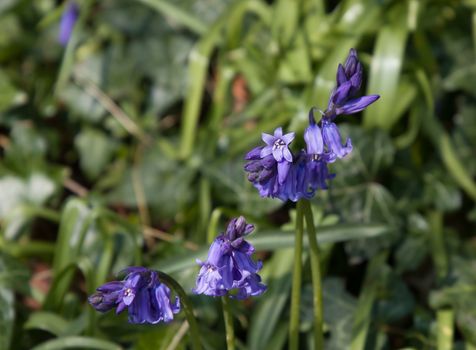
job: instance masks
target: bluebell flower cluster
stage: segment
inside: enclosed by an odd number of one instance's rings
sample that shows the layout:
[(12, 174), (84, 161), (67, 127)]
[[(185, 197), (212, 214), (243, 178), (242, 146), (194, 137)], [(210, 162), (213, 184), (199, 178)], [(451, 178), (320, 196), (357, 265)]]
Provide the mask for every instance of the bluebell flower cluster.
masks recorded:
[(197, 261), (201, 267), (196, 282), (196, 288), (192, 291), (196, 294), (204, 294), (210, 296), (223, 296), (228, 295), (233, 298), (244, 299), (253, 296), (261, 295), (266, 289), (265, 285), (261, 283), (261, 279), (258, 273), (262, 266), (262, 262), (255, 262), (250, 258), (254, 251), (254, 247), (243, 238), (252, 232), (254, 228), (252, 224), (247, 224), (243, 217), (239, 217), (231, 220), (227, 227), (226, 232), (219, 235), (212, 244), (209, 250), (206, 262)]
[(70, 38), (75, 24), (78, 18), (79, 12), (79, 6), (72, 0), (67, 3), (62, 15), (60, 23), (59, 31), (58, 40), (61, 45), (66, 46)]
[(180, 301), (177, 296), (172, 302), (170, 289), (159, 281), (158, 272), (142, 267), (130, 267), (123, 270), (126, 274), (124, 280), (109, 282), (97, 288), (97, 291), (88, 298), (89, 303), (98, 311), (103, 312), (116, 308), (116, 313), (118, 314), (127, 308), (130, 323), (139, 324), (146, 323), (155, 324), (161, 322), (170, 322), (173, 318), (180, 310)]
[(336, 79), (336, 86), (331, 93), (327, 108), (322, 114), (321, 120), (317, 124), (314, 115), (314, 107), (309, 111), (309, 125), (304, 132), (304, 140), (306, 144), (306, 149), (301, 150), (296, 154), (292, 154), (289, 147), (295, 137), (294, 133), (283, 134), (282, 128), (277, 128), (272, 136), (263, 132), (262, 139), (266, 145), (257, 147), (250, 151), (245, 157), (247, 161), (244, 168), (248, 175), (248, 179), (258, 190), (262, 197), (278, 198), (284, 201), (297, 201), (302, 198), (308, 199), (312, 198), (318, 189), (328, 189), (328, 181), (335, 176), (329, 173), (328, 164), (345, 157), (352, 151), (352, 144), (349, 137), (344, 144), (342, 144), (340, 132), (334, 120), (337, 116), (345, 114), (353, 114), (361, 111), (378, 99), (379, 95), (372, 95), (357, 97), (362, 83), (363, 71), (362, 65), (359, 61), (355, 50), (351, 49), (344, 65), (338, 64)]

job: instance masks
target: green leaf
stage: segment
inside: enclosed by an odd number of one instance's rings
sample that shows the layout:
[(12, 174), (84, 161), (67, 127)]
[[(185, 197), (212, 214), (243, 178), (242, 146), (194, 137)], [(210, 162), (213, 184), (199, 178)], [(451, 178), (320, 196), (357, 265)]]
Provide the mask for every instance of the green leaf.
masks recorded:
[(206, 32), (207, 26), (202, 22), (200, 18), (197, 18), (193, 15), (184, 11), (179, 7), (170, 1), (156, 0), (137, 0), (143, 3), (152, 7), (165, 16), (170, 18), (175, 21), (192, 30), (198, 34), (202, 34)]
[(0, 329), (3, 329), (0, 333), (0, 348), (3, 349), (8, 350), (10, 347), (13, 329), (15, 319), (14, 298), (14, 294), (12, 290), (0, 287)]
[(392, 271), (390, 271), (386, 276), (386, 284), (383, 292), (379, 293), (380, 294), (376, 304), (376, 314), (375, 318), (379, 320), (379, 322), (387, 324), (393, 324), (412, 314), (415, 306), (415, 300), (412, 294), (406, 285), (399, 276), (398, 276)]
[(449, 136), (445, 131), (443, 127), (431, 113), (423, 113), (424, 119), (423, 126), (426, 133), (430, 138), (434, 145), (439, 151), (444, 164), (449, 173), (462, 189), (472, 198), (476, 200), (476, 184), (473, 180), (458, 156), (456, 152)]
[(402, 65), (408, 33), (408, 29), (405, 24), (406, 16), (402, 8), (398, 8), (391, 14), (396, 17), (393, 22), (385, 26), (379, 31), (372, 59), (372, 63), (369, 76), (369, 82), (367, 90), (367, 94), (379, 94), (381, 97), (377, 102), (366, 110), (364, 114), (364, 125), (369, 128), (372, 127), (379, 127), (388, 130), (396, 123), (401, 115), (394, 114), (395, 106), (401, 103), (398, 93), (398, 88)]
[(299, 15), (299, 7), (298, 2), (292, 1), (282, 0), (278, 0), (273, 7), (274, 9), (272, 26), (271, 30), (273, 34), (274, 40), (280, 44), (284, 48), (288, 47), (290, 41), (293, 37), (296, 31), (298, 23)]
[(53, 284), (48, 293), (44, 303), (45, 310), (56, 310), (62, 305), (64, 297), (74, 276), (75, 271), (77, 267), (82, 267), (82, 262), (80, 254), (84, 239), (94, 219), (95, 213), (80, 199), (73, 198), (69, 200), (63, 210), (60, 225), (55, 251), (53, 266)]
[[(176, 160), (169, 159), (163, 155), (159, 149), (154, 147), (147, 150), (140, 163), (136, 165), (136, 170), (139, 175), (138, 180), (134, 180), (133, 175), (133, 170), (129, 169), (124, 172), (121, 184), (116, 187), (114, 191), (106, 196), (107, 200), (111, 203), (121, 203), (128, 206), (133, 207), (137, 206), (135, 190), (133, 181), (140, 181), (143, 188), (146, 201), (151, 213), (163, 218), (172, 218), (185, 207), (190, 205), (193, 193), (190, 189), (196, 170), (190, 166), (185, 166)], [(166, 198), (167, 205), (163, 205)]]
[(27, 267), (23, 265), (20, 261), (0, 251), (0, 287), (6, 288), (23, 293), (23, 294), (28, 295), (30, 291), (28, 285), (29, 283), (30, 273)]
[(476, 64), (472, 64), (474, 65), (460, 67), (452, 72), (444, 81), (444, 88), (450, 91), (463, 90), (472, 95), (476, 96), (472, 82), (476, 79)]
[(212, 51), (216, 45), (222, 41), (221, 34), (224, 28), (233, 17), (238, 16), (245, 12), (253, 12), (257, 10), (257, 7), (253, 5), (254, 1), (242, 1), (234, 3), (226, 9), (214, 23), (196, 45), (190, 54), (188, 66), (188, 83), (184, 109), (182, 119), (183, 121), (181, 129), (180, 144), (180, 154), (183, 159), (188, 158), (192, 152), (195, 142), (196, 132), (200, 109), (203, 97), (207, 70)]
[[(174, 323), (166, 325), (156, 326), (154, 330), (141, 333), (138, 338), (135, 347), (134, 345), (134, 350), (146, 350), (150, 349), (159, 350), (165, 350), (169, 349), (174, 338), (179, 332), (180, 323)], [(183, 341), (175, 345), (174, 349), (184, 350), (186, 348)]]
[(97, 177), (103, 173), (105, 167), (108, 163), (116, 146), (115, 142), (110, 139), (107, 135), (95, 129), (87, 129), (83, 130), (76, 136), (75, 141), (76, 148), (78, 149), (80, 156), (80, 165), (84, 172), (92, 179)]
[(67, 265), (76, 262), (85, 235), (93, 219), (91, 211), (83, 200), (72, 198), (66, 204), (62, 212), (60, 227), (55, 252), (55, 257), (53, 263), (54, 276), (58, 275)]
[(326, 349), (331, 350), (347, 349), (350, 345), (353, 320), (357, 302), (346, 290), (342, 280), (336, 278), (324, 279), (323, 290), (324, 320), (325, 324), (329, 326), (330, 336), (326, 343)]
[[(16, 88), (10, 81), (8, 77), (3, 70), (0, 70), (0, 112), (2, 112), (9, 108), (20, 104), (26, 102), (26, 98), (25, 94), (16, 89)], [(0, 7), (0, 13), (2, 10), (2, 4)]]
[(266, 264), (262, 272), (263, 276), (266, 276), (267, 286), (266, 297), (259, 300), (256, 309), (252, 317), (249, 329), (248, 346), (250, 350), (256, 350), (265, 349), (272, 339), (289, 295), (291, 284), (291, 276), (293, 253), (293, 249), (284, 249), (276, 252), (270, 260)]
[(284, 58), (281, 62), (278, 73), (280, 80), (284, 83), (292, 84), (309, 82), (312, 78), (311, 63), (306, 40), (302, 31), (298, 31), (295, 35), (295, 39), (293, 41), (293, 45), (286, 53)]
[(364, 283), (358, 301), (352, 328), (351, 350), (364, 350), (372, 321), (372, 309), (377, 296), (378, 291), (383, 283), (382, 279), (385, 272), (385, 262), (388, 256), (388, 252), (384, 251), (372, 259), (368, 265)]
[(50, 312), (40, 312), (42, 311), (32, 313), (24, 325), (24, 328), (29, 330), (32, 329), (39, 329), (50, 333), (58, 337), (59, 337), (65, 334), (67, 329), (69, 326), (69, 322), (62, 317), (54, 313)]
[[(2, 195), (2, 199), (0, 202), (0, 219), (5, 219), (5, 237), (9, 239), (16, 237), (24, 226), (37, 212), (35, 208), (41, 209), (41, 205), (45, 203), (54, 193), (56, 189), (56, 184), (48, 177), (42, 173), (34, 172), (25, 180), (18, 177), (10, 176), (0, 177), (0, 192)], [(31, 210), (28, 209), (30, 206)]]
[(92, 338), (88, 337), (73, 336), (69, 337), (64, 337), (56, 339), (50, 340), (34, 347), (30, 350), (58, 350), (74, 348), (88, 349), (103, 350), (121, 350), (122, 347), (113, 343), (109, 341)]

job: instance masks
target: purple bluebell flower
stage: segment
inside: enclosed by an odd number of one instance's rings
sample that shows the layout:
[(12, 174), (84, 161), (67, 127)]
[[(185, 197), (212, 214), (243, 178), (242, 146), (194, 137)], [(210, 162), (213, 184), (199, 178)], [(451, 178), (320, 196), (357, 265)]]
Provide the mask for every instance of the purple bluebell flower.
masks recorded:
[(334, 155), (338, 158), (343, 158), (352, 151), (352, 144), (350, 138), (347, 138), (346, 143), (342, 144), (340, 132), (337, 126), (333, 121), (338, 115), (345, 114), (353, 114), (361, 111), (374, 102), (381, 96), (377, 95), (371, 95), (359, 97), (355, 97), (359, 91), (362, 84), (363, 72), (363, 68), (358, 59), (357, 53), (355, 49), (351, 49), (344, 65), (339, 64), (336, 77), (337, 85), (331, 94), (327, 108), (323, 115), (321, 122), (323, 141), (328, 152)]
[(61, 18), (59, 32), (58, 40), (61, 45), (66, 46), (71, 36), (73, 29), (78, 17), (79, 13), (79, 6), (72, 0), (67, 3), (64, 11)]
[(371, 95), (355, 98), (361, 86), (363, 77), (363, 68), (358, 59), (357, 53), (355, 49), (351, 49), (344, 65), (339, 64), (336, 77), (337, 85), (335, 89), (333, 90), (329, 99), (328, 106), (324, 114), (324, 118), (332, 120), (338, 115), (345, 114), (353, 114), (361, 111), (374, 102), (381, 96), (377, 95)]
[(317, 125), (313, 113), (315, 108), (311, 108), (309, 112), (309, 125), (306, 129), (304, 135), (307, 153), (306, 169), (307, 175), (307, 183), (313, 192), (319, 189), (328, 189), (327, 180), (333, 179), (334, 175), (329, 173), (327, 164), (335, 161), (337, 157), (335, 152), (325, 147), (328, 143), (327, 137), (325, 133), (326, 125), (322, 125), (322, 129)]
[(180, 311), (180, 302), (178, 296), (172, 302), (170, 289), (159, 281), (158, 273), (143, 267), (130, 267), (122, 271), (126, 273), (125, 280), (109, 282), (97, 288), (97, 291), (88, 298), (89, 303), (98, 311), (105, 312), (115, 308), (117, 314), (128, 308), (129, 322), (137, 324), (146, 323), (155, 324), (161, 322), (168, 322), (173, 320), (173, 315)]
[(378, 95), (356, 97), (362, 84), (363, 69), (355, 50), (351, 49), (344, 65), (339, 64), (336, 76), (336, 88), (332, 91), (327, 108), (322, 114), (321, 120), (316, 123), (313, 107), (309, 113), (309, 124), (304, 133), (306, 148), (293, 155), (288, 147), (295, 137), (294, 133), (283, 135), (282, 128), (277, 128), (273, 135), (263, 133), (262, 138), (266, 145), (254, 149), (245, 156), (246, 163), (244, 168), (248, 175), (248, 179), (258, 190), (262, 197), (278, 198), (284, 201), (297, 201), (302, 198), (311, 199), (317, 190), (328, 189), (328, 181), (336, 175), (329, 173), (328, 164), (345, 157), (352, 151), (352, 143), (349, 137), (343, 145), (340, 132), (334, 120), (339, 114), (351, 114), (359, 112), (378, 99)]
[(278, 164), (272, 155), (261, 158), (260, 154), (263, 147), (257, 147), (248, 153), (245, 158), (248, 161), (245, 166), (245, 169), (248, 173), (248, 180), (251, 181), (258, 190), (261, 196), (266, 197), (278, 197), (280, 185), (278, 178)]
[[(335, 160), (334, 154), (327, 152), (318, 149), (317, 140), (322, 139), (320, 132), (320, 128), (315, 124), (305, 134), (307, 139), (308, 147), (308, 151), (302, 150), (293, 156), (294, 161), (289, 164), (289, 169), (283, 181), (278, 181), (278, 170), (277, 163), (273, 157), (269, 155), (264, 158), (260, 158), (260, 147), (249, 152), (246, 157), (245, 171), (248, 172), (248, 179), (258, 190), (262, 197), (278, 198), (284, 201), (290, 200), (295, 202), (302, 198), (309, 199), (313, 197), (317, 189), (327, 189), (326, 181), (332, 177), (328, 172), (327, 167), (328, 162)], [(316, 141), (313, 134), (316, 134), (317, 139)]]
[(263, 147), (260, 152), (260, 157), (264, 158), (270, 155), (276, 160), (277, 164), (278, 180), (281, 185), (286, 177), (293, 159), (292, 155), (289, 149), (289, 145), (293, 140), (295, 136), (294, 132), (283, 135), (282, 127), (278, 127), (274, 132), (274, 135), (262, 133), (262, 139), (265, 143), (267, 145)]
[(262, 133), (262, 139), (266, 144), (266, 146), (262, 148), (260, 155), (263, 158), (270, 154), (273, 154), (273, 156), (278, 163), (285, 160), (292, 163), (292, 155), (288, 147), (293, 140), (295, 136), (294, 132), (283, 135), (282, 127), (278, 127), (274, 132), (274, 135)]
[(295, 202), (302, 198), (311, 199), (315, 192), (315, 188), (313, 188), (309, 185), (308, 162), (308, 157), (305, 151), (301, 150), (296, 156), (285, 182), (281, 187), (277, 197), (283, 201), (291, 200)]
[(233, 298), (243, 299), (261, 294), (266, 290), (266, 286), (261, 283), (261, 279), (258, 273), (262, 266), (261, 262), (254, 262), (251, 257), (254, 252), (254, 247), (243, 238), (252, 232), (254, 228), (252, 224), (247, 224), (243, 217), (239, 217), (231, 220), (227, 227), (226, 232), (219, 235), (212, 244), (209, 250), (208, 257), (206, 262), (196, 261), (201, 267), (196, 282), (196, 288), (192, 290), (196, 294), (203, 294), (211, 296), (223, 296), (228, 295)]
[(352, 146), (351, 139), (347, 138), (346, 144), (342, 146), (340, 132), (336, 124), (326, 119), (322, 120), (322, 134), (324, 142), (335, 161), (335, 157), (339, 158), (343, 158), (352, 151)]

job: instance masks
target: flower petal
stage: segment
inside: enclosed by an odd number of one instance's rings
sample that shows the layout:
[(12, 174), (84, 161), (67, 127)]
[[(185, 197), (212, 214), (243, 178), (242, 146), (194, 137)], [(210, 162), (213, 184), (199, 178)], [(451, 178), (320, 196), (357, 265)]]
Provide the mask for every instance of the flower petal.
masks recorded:
[(260, 158), (260, 154), (263, 147), (264, 146), (258, 146), (260, 147), (256, 147), (250, 151), (245, 155), (245, 160), (251, 160), (258, 159)]
[(279, 128), (276, 128), (274, 132), (274, 136), (275, 138), (279, 138), (282, 137), (283, 134), (282, 127), (277, 127)]
[(352, 146), (349, 139), (345, 147), (341, 143), (341, 138), (339, 130), (336, 124), (328, 122), (323, 125), (323, 136), (324, 142), (327, 146), (338, 158), (342, 158), (352, 151)]
[(293, 132), (289, 133), (288, 133), (282, 136), (281, 139), (286, 143), (284, 144), (288, 145), (293, 141), (295, 137), (295, 133)]
[(339, 86), (333, 95), (332, 101), (334, 104), (339, 106), (341, 104), (348, 98), (350, 89), (351, 89), (352, 85), (350, 81), (348, 81), (343, 84)]
[(355, 92), (360, 89), (362, 81), (363, 72), (361, 68), (361, 64), (359, 62), (357, 66), (358, 67), (356, 72), (351, 76), (350, 81), (352, 86), (352, 90)]
[(263, 148), (262, 149), (260, 153), (260, 157), (263, 158), (264, 158), (269, 155), (273, 153), (273, 147), (271, 146), (266, 146)]
[(113, 282), (108, 282), (97, 288), (97, 291), (104, 292), (111, 292), (120, 290), (123, 288), (124, 284), (122, 281), (111, 281)]
[(70, 1), (66, 6), (67, 6), (62, 15), (60, 23), (59, 33), (58, 40), (62, 46), (66, 46), (70, 38), (72, 33), (79, 14), (79, 10), (78, 6), (74, 1)]
[(293, 157), (289, 149), (287, 147), (283, 149), (283, 156), (286, 161), (291, 162), (293, 161)]
[(289, 171), (291, 164), (292, 163), (285, 161), (283, 161), (278, 163), (278, 180), (280, 184), (283, 184), (285, 181)]
[(313, 124), (315, 125), (311, 125), (305, 130), (304, 137), (307, 146), (307, 150), (308, 154), (322, 154), (324, 150), (324, 145), (321, 130), (317, 124)]
[(273, 146), (275, 139), (276, 138), (272, 135), (266, 133), (262, 133), (262, 138), (263, 142), (264, 142), (269, 146)]
[(336, 76), (337, 86), (339, 86), (346, 82), (347, 80), (347, 76), (346, 76), (344, 67), (340, 64), (339, 63)]
[(283, 159), (283, 149), (278, 148), (274, 148), (272, 151), (273, 156), (274, 158), (277, 162), (281, 162)]
[(367, 95), (369, 96), (364, 96), (354, 99), (351, 100), (347, 102), (342, 106), (339, 106), (336, 110), (337, 115), (341, 114), (353, 114), (361, 111), (381, 97), (378, 95)]
[(345, 63), (345, 72), (348, 77), (352, 76), (355, 72), (357, 67), (357, 65), (359, 62), (357, 55), (357, 53), (355, 49), (351, 48), (348, 56)]

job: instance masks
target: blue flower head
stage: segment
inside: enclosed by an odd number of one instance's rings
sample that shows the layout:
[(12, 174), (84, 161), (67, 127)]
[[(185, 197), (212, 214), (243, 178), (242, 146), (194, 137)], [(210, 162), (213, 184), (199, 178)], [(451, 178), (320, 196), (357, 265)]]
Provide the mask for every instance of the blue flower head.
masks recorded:
[(336, 79), (337, 83), (336, 88), (332, 91), (324, 117), (332, 120), (338, 115), (345, 114), (347, 115), (356, 113), (361, 111), (374, 102), (381, 96), (377, 95), (369, 95), (356, 98), (361, 86), (363, 77), (363, 68), (358, 59), (357, 53), (355, 49), (351, 49), (344, 66), (343, 67), (340, 63), (337, 70)]
[[(192, 290), (196, 294), (203, 294), (211, 296), (223, 296), (228, 295), (233, 298), (242, 299), (262, 294), (266, 290), (266, 286), (261, 283), (261, 279), (258, 273), (262, 266), (262, 262), (255, 262), (250, 258), (254, 251), (254, 247), (243, 238), (254, 230), (254, 226), (246, 223), (244, 217), (240, 217), (231, 220), (227, 227), (226, 232), (219, 235), (212, 244), (209, 250), (206, 262), (196, 261), (201, 267), (196, 282), (196, 288)], [(231, 295), (230, 292), (237, 292)]]
[(130, 267), (124, 270), (126, 274), (124, 280), (109, 282), (97, 288), (97, 291), (88, 298), (89, 303), (98, 311), (103, 312), (109, 311), (115, 307), (117, 314), (128, 308), (129, 322), (137, 324), (147, 323), (154, 324), (161, 322), (168, 322), (173, 320), (173, 315), (180, 311), (180, 302), (177, 296), (172, 303), (170, 289), (159, 281), (157, 272), (143, 267)]
[(58, 40), (61, 45), (66, 46), (71, 36), (73, 29), (78, 17), (79, 13), (79, 8), (75, 1), (71, 0), (66, 5), (66, 7), (62, 15), (60, 23), (59, 33)]
[(338, 115), (356, 113), (364, 109), (380, 97), (376, 95), (356, 97), (362, 84), (363, 69), (355, 50), (351, 49), (344, 65), (339, 64), (336, 76), (336, 88), (332, 91), (327, 108), (322, 114), (322, 118), (317, 122), (314, 117), (314, 107), (309, 111), (309, 124), (304, 133), (306, 148), (293, 155), (289, 149), (290, 143), (294, 140), (295, 134), (291, 133), (283, 135), (282, 128), (277, 128), (273, 135), (263, 133), (262, 138), (266, 145), (254, 148), (245, 157), (246, 163), (244, 169), (248, 173), (247, 178), (259, 192), (262, 197), (278, 198), (284, 201), (297, 201), (302, 198), (310, 199), (318, 189), (328, 189), (328, 181), (335, 176), (328, 171), (328, 164), (345, 157), (352, 151), (352, 143), (349, 137), (343, 145), (341, 135), (337, 126), (333, 121)]

